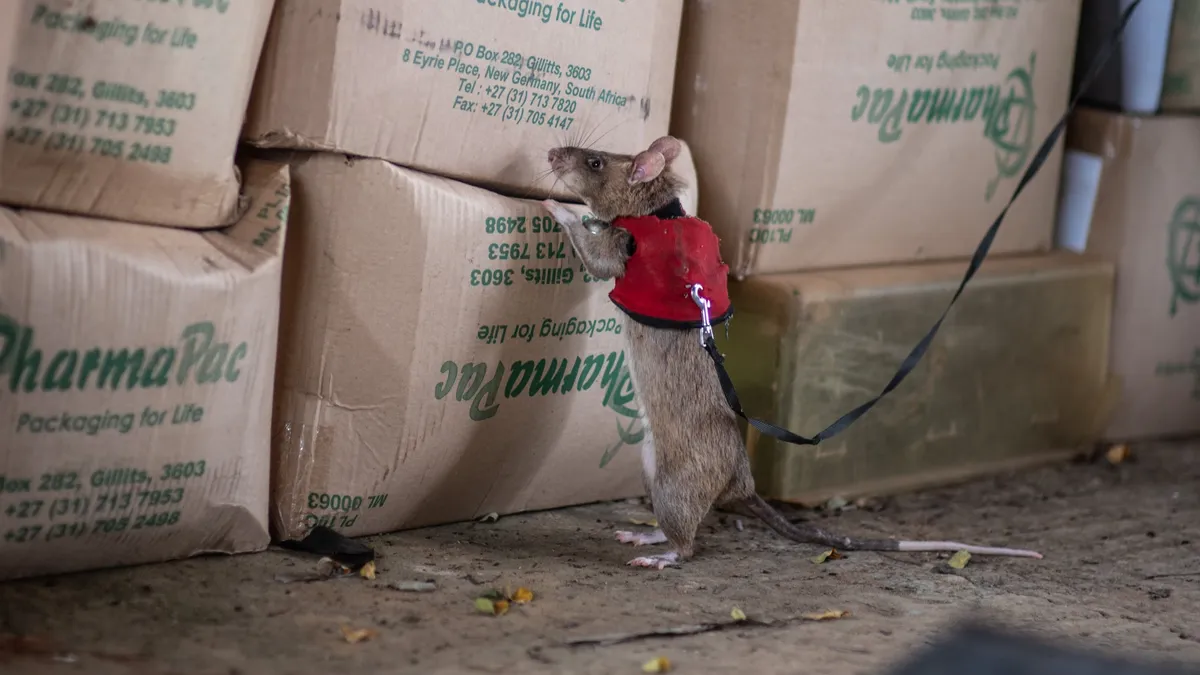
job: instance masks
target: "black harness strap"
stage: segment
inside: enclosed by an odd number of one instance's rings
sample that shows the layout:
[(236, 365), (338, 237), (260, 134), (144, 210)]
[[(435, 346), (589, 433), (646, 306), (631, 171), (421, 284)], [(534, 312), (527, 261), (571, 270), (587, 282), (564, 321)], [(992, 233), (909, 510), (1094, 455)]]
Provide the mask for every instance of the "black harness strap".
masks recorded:
[(972, 257), (966, 272), (955, 293), (940, 317), (904, 360), (891, 380), (878, 395), (848, 412), (811, 438), (801, 436), (783, 428), (746, 415), (732, 382), (723, 364), (725, 359), (719, 352), (711, 335), (705, 339), (705, 349), (713, 360), (724, 395), (733, 411), (762, 433), (784, 442), (797, 445), (815, 445), (842, 432), (871, 409), (884, 397), (896, 388), (920, 362), (953, 306), (986, 257), (1004, 219), (1019, 195), (1041, 169), (1066, 127), (1070, 116), (1082, 96), (1090, 87), (1120, 42), (1131, 15), (1142, 0), (1135, 0), (1122, 14), (1119, 24), (1094, 58), (1062, 117), (1049, 134), (1026, 169), (1008, 202), (985, 234)]

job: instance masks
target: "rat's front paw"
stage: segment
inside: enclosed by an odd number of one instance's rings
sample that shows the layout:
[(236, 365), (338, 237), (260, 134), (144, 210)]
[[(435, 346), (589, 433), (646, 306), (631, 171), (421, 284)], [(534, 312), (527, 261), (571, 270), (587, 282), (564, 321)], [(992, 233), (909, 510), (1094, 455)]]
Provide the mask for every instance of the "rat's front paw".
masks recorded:
[(571, 223), (578, 219), (573, 212), (569, 210), (561, 204), (551, 199), (542, 200), (542, 205), (545, 210), (561, 224)]

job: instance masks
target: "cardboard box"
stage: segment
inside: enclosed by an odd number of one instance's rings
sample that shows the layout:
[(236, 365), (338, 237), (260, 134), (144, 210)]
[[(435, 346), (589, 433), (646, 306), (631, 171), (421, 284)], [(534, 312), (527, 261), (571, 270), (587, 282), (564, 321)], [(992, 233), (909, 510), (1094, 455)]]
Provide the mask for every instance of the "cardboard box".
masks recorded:
[[(271, 27), (245, 133), (248, 142), (264, 147), (335, 150), (392, 162), (525, 197), (544, 197), (556, 184), (546, 173), (545, 152), (569, 139), (604, 150), (634, 153), (668, 131), (682, 0), (625, 3), (597, 0), (496, 2), (431, 2), (427, 0), (311, 0), (281, 3)], [(553, 195), (567, 199), (560, 183)]]
[[(689, 2), (685, 7), (671, 132), (692, 143), (706, 204), (700, 213), (724, 239), (724, 256), (738, 279), (752, 274), (969, 256), (1010, 195), (1035, 151), (1067, 106), (1080, 0), (1029, 2), (1006, 0), (977, 4), (852, 2), (841, 0), (747, 0), (739, 2)], [(1060, 146), (1011, 210), (991, 250), (997, 254), (1049, 249), (1061, 158)]]
[(1117, 279), (1112, 337), (1112, 371), (1122, 379), (1122, 396), (1105, 437), (1113, 441), (1189, 435), (1200, 431), (1200, 255), (1200, 196), (1195, 177), (1200, 174), (1200, 119), (1193, 117), (1131, 117), (1094, 110), (1079, 110), (1073, 117), (1067, 137), (1074, 157), (1064, 181), (1063, 209), (1059, 224), (1061, 239), (1072, 239), (1090, 254), (1115, 262)]
[[(21, 8), (20, 3), (9, 2), (0, 4), (0, 128), (7, 129), (7, 122), (9, 107), (1, 104), (9, 101), (8, 91), (9, 87), (9, 71), (16, 52), (16, 40), (18, 16)], [(0, 161), (2, 161), (4, 144), (0, 142)]]
[(1161, 107), (1168, 112), (1200, 111), (1200, 0), (1173, 0), (1174, 8), (1171, 24), (1169, 44), (1166, 61)]
[[(987, 260), (958, 302), (920, 364), (896, 390), (847, 430), (815, 447), (791, 446), (751, 432), (747, 437), (758, 489), (765, 497), (813, 504), (837, 495), (848, 498), (916, 488), (1057, 458), (1097, 439), (1107, 418), (1116, 389), (1108, 377), (1108, 341), (1113, 293), (1113, 266), (1063, 253), (1046, 256)], [(748, 413), (806, 435), (814, 434), (884, 389), (905, 357), (940, 316), (965, 272), (965, 262), (878, 267), (756, 277), (731, 286), (736, 313), (728, 341), (720, 340), (727, 367)]]
[[(536, 202), (516, 199), (380, 161), (301, 152), (293, 156), (294, 201), (287, 259), (275, 422), (272, 523), (278, 537), (297, 537), (318, 523), (356, 536), (476, 517), (642, 495), (641, 476), (641, 414), (629, 380), (622, 315), (607, 297), (612, 282), (599, 282), (586, 275), (567, 238)], [(684, 207), (694, 209), (696, 191), (691, 191)], [(694, 172), (676, 160), (685, 177)]]
[(239, 215), (239, 179), (234, 163), (238, 137), (274, 0), (184, 2), (113, 0), (92, 4), (19, 0), (18, 50), (5, 103), (10, 109), (3, 162), (0, 168), (0, 203), (150, 224), (191, 228), (211, 228), (232, 224)]
[(269, 544), (268, 514), (270, 414), (277, 339), (279, 296), (289, 188), (286, 166), (257, 163), (248, 166), (245, 180), (252, 207), (240, 222), (224, 230), (199, 233), (24, 210), (0, 210), (0, 507), (0, 579), (166, 560), (213, 552), (235, 553), (262, 550)]

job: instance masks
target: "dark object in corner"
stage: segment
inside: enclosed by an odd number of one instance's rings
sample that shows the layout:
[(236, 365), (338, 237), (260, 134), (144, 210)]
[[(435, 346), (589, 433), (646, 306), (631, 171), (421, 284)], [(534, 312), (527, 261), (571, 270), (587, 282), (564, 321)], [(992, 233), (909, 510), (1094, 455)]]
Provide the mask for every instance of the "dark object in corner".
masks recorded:
[(347, 567), (356, 570), (375, 559), (375, 552), (369, 546), (345, 536), (325, 526), (316, 526), (310, 530), (303, 540), (286, 540), (278, 544), (284, 549), (326, 556)]
[(897, 668), (887, 671), (887, 675), (1022, 675), (1200, 675), (1200, 668), (1185, 668), (1171, 664), (1141, 662), (1073, 648), (1062, 647), (1029, 637), (1003, 632), (978, 623), (953, 632), (949, 637), (920, 652)]

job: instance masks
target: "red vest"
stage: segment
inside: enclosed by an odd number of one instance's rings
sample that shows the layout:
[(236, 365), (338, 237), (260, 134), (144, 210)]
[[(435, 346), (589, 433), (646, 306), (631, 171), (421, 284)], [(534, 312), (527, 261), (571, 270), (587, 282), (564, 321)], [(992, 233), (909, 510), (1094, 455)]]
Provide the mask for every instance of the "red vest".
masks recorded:
[(645, 325), (661, 328), (698, 328), (702, 326), (701, 310), (690, 297), (689, 287), (698, 282), (703, 288), (701, 293), (711, 304), (709, 312), (711, 325), (717, 326), (727, 320), (733, 313), (727, 287), (728, 266), (721, 259), (718, 239), (707, 222), (694, 217), (662, 218), (656, 215), (636, 217), (619, 217), (612, 224), (631, 233), (634, 243), (634, 251), (627, 261), (624, 275), (618, 278), (609, 296), (615, 305), (636, 321)]

